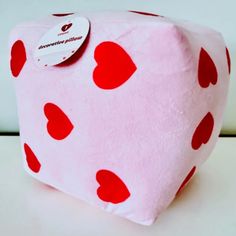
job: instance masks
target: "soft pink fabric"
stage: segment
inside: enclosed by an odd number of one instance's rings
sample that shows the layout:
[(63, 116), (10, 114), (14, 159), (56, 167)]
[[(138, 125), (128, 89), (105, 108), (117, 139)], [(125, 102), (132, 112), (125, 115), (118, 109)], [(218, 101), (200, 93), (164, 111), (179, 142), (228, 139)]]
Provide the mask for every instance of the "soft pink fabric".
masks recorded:
[[(25, 167), (28, 173), (39, 180), (89, 203), (126, 218), (144, 225), (152, 224), (160, 213), (171, 203), (179, 189), (183, 187), (198, 168), (208, 157), (216, 142), (221, 128), (229, 81), (229, 57), (221, 34), (209, 28), (184, 21), (180, 21), (160, 16), (146, 15), (133, 12), (108, 12), (81, 12), (80, 15), (87, 16), (91, 23), (90, 37), (85, 44), (78, 58), (58, 66), (39, 68), (33, 61), (33, 52), (41, 36), (53, 26), (66, 19), (77, 15), (60, 16), (53, 15), (41, 20), (19, 25), (12, 30), (10, 39), (11, 55), (11, 67), (16, 88), (21, 139)], [(22, 59), (20, 55), (24, 55), (24, 49), (27, 57)]]

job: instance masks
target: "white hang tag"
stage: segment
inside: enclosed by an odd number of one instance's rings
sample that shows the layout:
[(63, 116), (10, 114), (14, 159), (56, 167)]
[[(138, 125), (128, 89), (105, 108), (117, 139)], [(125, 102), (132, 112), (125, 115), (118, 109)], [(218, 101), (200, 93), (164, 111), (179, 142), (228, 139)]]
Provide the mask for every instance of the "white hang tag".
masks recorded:
[(39, 41), (34, 53), (34, 59), (36, 64), (43, 67), (47, 66), (51, 66), (59, 64), (71, 57), (82, 45), (88, 35), (90, 27), (90, 23), (88, 19), (84, 17), (77, 17), (68, 19), (60, 23), (52, 28), (47, 32), (43, 36)]

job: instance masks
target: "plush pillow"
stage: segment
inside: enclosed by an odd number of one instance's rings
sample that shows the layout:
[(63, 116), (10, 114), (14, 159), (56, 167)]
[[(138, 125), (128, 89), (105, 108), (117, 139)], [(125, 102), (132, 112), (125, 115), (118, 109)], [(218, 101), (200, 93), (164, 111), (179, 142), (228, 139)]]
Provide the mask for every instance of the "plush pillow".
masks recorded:
[[(161, 212), (165, 210), (179, 192), (209, 156), (215, 145), (221, 128), (229, 83), (230, 57), (221, 34), (212, 29), (192, 23), (152, 14), (133, 11), (121, 12), (103, 11), (105, 12), (83, 12), (71, 14), (55, 14), (37, 21), (19, 24), (10, 32), (10, 66), (15, 84), (24, 164), (26, 171), (35, 178), (60, 190), (101, 208), (107, 211), (144, 225), (151, 225)], [(78, 16), (84, 16), (90, 21), (90, 31), (82, 46), (71, 56), (57, 65), (41, 67), (34, 60), (35, 47), (44, 34), (61, 22), (73, 19)]]

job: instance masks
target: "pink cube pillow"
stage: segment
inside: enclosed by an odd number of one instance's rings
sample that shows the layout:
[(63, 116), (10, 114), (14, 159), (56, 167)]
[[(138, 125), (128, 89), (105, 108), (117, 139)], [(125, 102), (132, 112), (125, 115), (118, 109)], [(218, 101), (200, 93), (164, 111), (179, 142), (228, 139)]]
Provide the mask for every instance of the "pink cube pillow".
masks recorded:
[[(215, 145), (221, 128), (229, 83), (230, 57), (221, 34), (209, 28), (185, 21), (177, 20), (153, 14), (132, 11), (122, 12), (104, 11), (106, 12), (84, 12), (72, 14), (55, 14), (34, 22), (20, 24), (13, 29), (10, 36), (10, 67), (14, 78), (17, 98), (21, 141), (25, 168), (28, 173), (39, 180), (91, 204), (140, 224), (151, 225), (158, 216), (172, 201), (178, 193), (209, 156)], [(75, 54), (58, 65), (39, 67), (33, 57), (34, 50), (40, 39), (49, 29), (63, 21), (68, 21), (77, 16), (85, 16), (90, 21), (90, 32), (82, 46)]]

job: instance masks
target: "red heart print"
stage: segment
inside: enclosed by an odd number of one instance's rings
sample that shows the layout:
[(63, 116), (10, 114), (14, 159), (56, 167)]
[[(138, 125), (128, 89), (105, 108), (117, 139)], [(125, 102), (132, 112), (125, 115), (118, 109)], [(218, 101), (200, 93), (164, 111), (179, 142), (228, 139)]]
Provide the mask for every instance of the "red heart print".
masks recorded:
[(72, 23), (68, 23), (70, 24), (66, 24), (61, 27), (61, 30), (64, 32), (68, 30), (70, 27), (71, 29)]
[(51, 14), (54, 16), (61, 17), (71, 15), (75, 13), (57, 13), (55, 14)]
[(205, 49), (203, 48), (201, 48), (199, 59), (198, 70), (198, 79), (199, 83), (202, 88), (207, 88), (210, 84), (210, 83), (214, 85), (217, 83), (217, 79), (218, 75), (216, 67), (212, 59)]
[(17, 40), (13, 45), (11, 49), (11, 53), (10, 66), (12, 74), (15, 77), (17, 77), (20, 73), (27, 59), (26, 56), (26, 52), (24, 44), (21, 40)]
[(47, 103), (44, 107), (44, 113), (48, 120), (47, 126), (47, 130), (51, 137), (57, 140), (61, 140), (65, 138), (69, 135), (73, 128), (73, 125), (65, 113), (56, 105), (52, 103)]
[(136, 70), (136, 66), (129, 55), (127, 53), (121, 46), (113, 42), (107, 41), (103, 42), (97, 46), (94, 53), (94, 57), (98, 65), (94, 70), (93, 77), (95, 84), (99, 87), (103, 89), (112, 89), (116, 88), (120, 86), (128, 80)]
[[(130, 10), (129, 12), (130, 12), (143, 15), (150, 16), (155, 16), (159, 17), (160, 15), (146, 12), (143, 12)], [(161, 17), (162, 17), (162, 16), (161, 15)]]
[(26, 157), (26, 159), (28, 166), (33, 172), (38, 173), (40, 171), (41, 165), (36, 156), (32, 150), (29, 146), (28, 144), (24, 143), (24, 149)]
[(130, 195), (130, 193), (128, 189), (124, 183), (117, 175), (112, 172), (108, 170), (99, 170), (96, 175), (96, 179), (100, 186), (97, 190), (97, 194), (100, 199), (106, 202), (110, 202), (114, 204), (120, 203), (126, 200)]
[(230, 75), (231, 72), (231, 61), (229, 51), (227, 47), (226, 48), (226, 55), (228, 67), (228, 71)]
[(209, 111), (207, 114), (201, 121), (197, 127), (193, 135), (192, 140), (192, 148), (195, 150), (199, 149), (202, 144), (206, 144), (209, 140), (211, 136), (213, 130), (214, 124), (214, 119), (211, 113)]
[(188, 174), (182, 183), (177, 192), (176, 195), (178, 195), (187, 184), (190, 180), (194, 174), (196, 170), (196, 166), (194, 166)]

